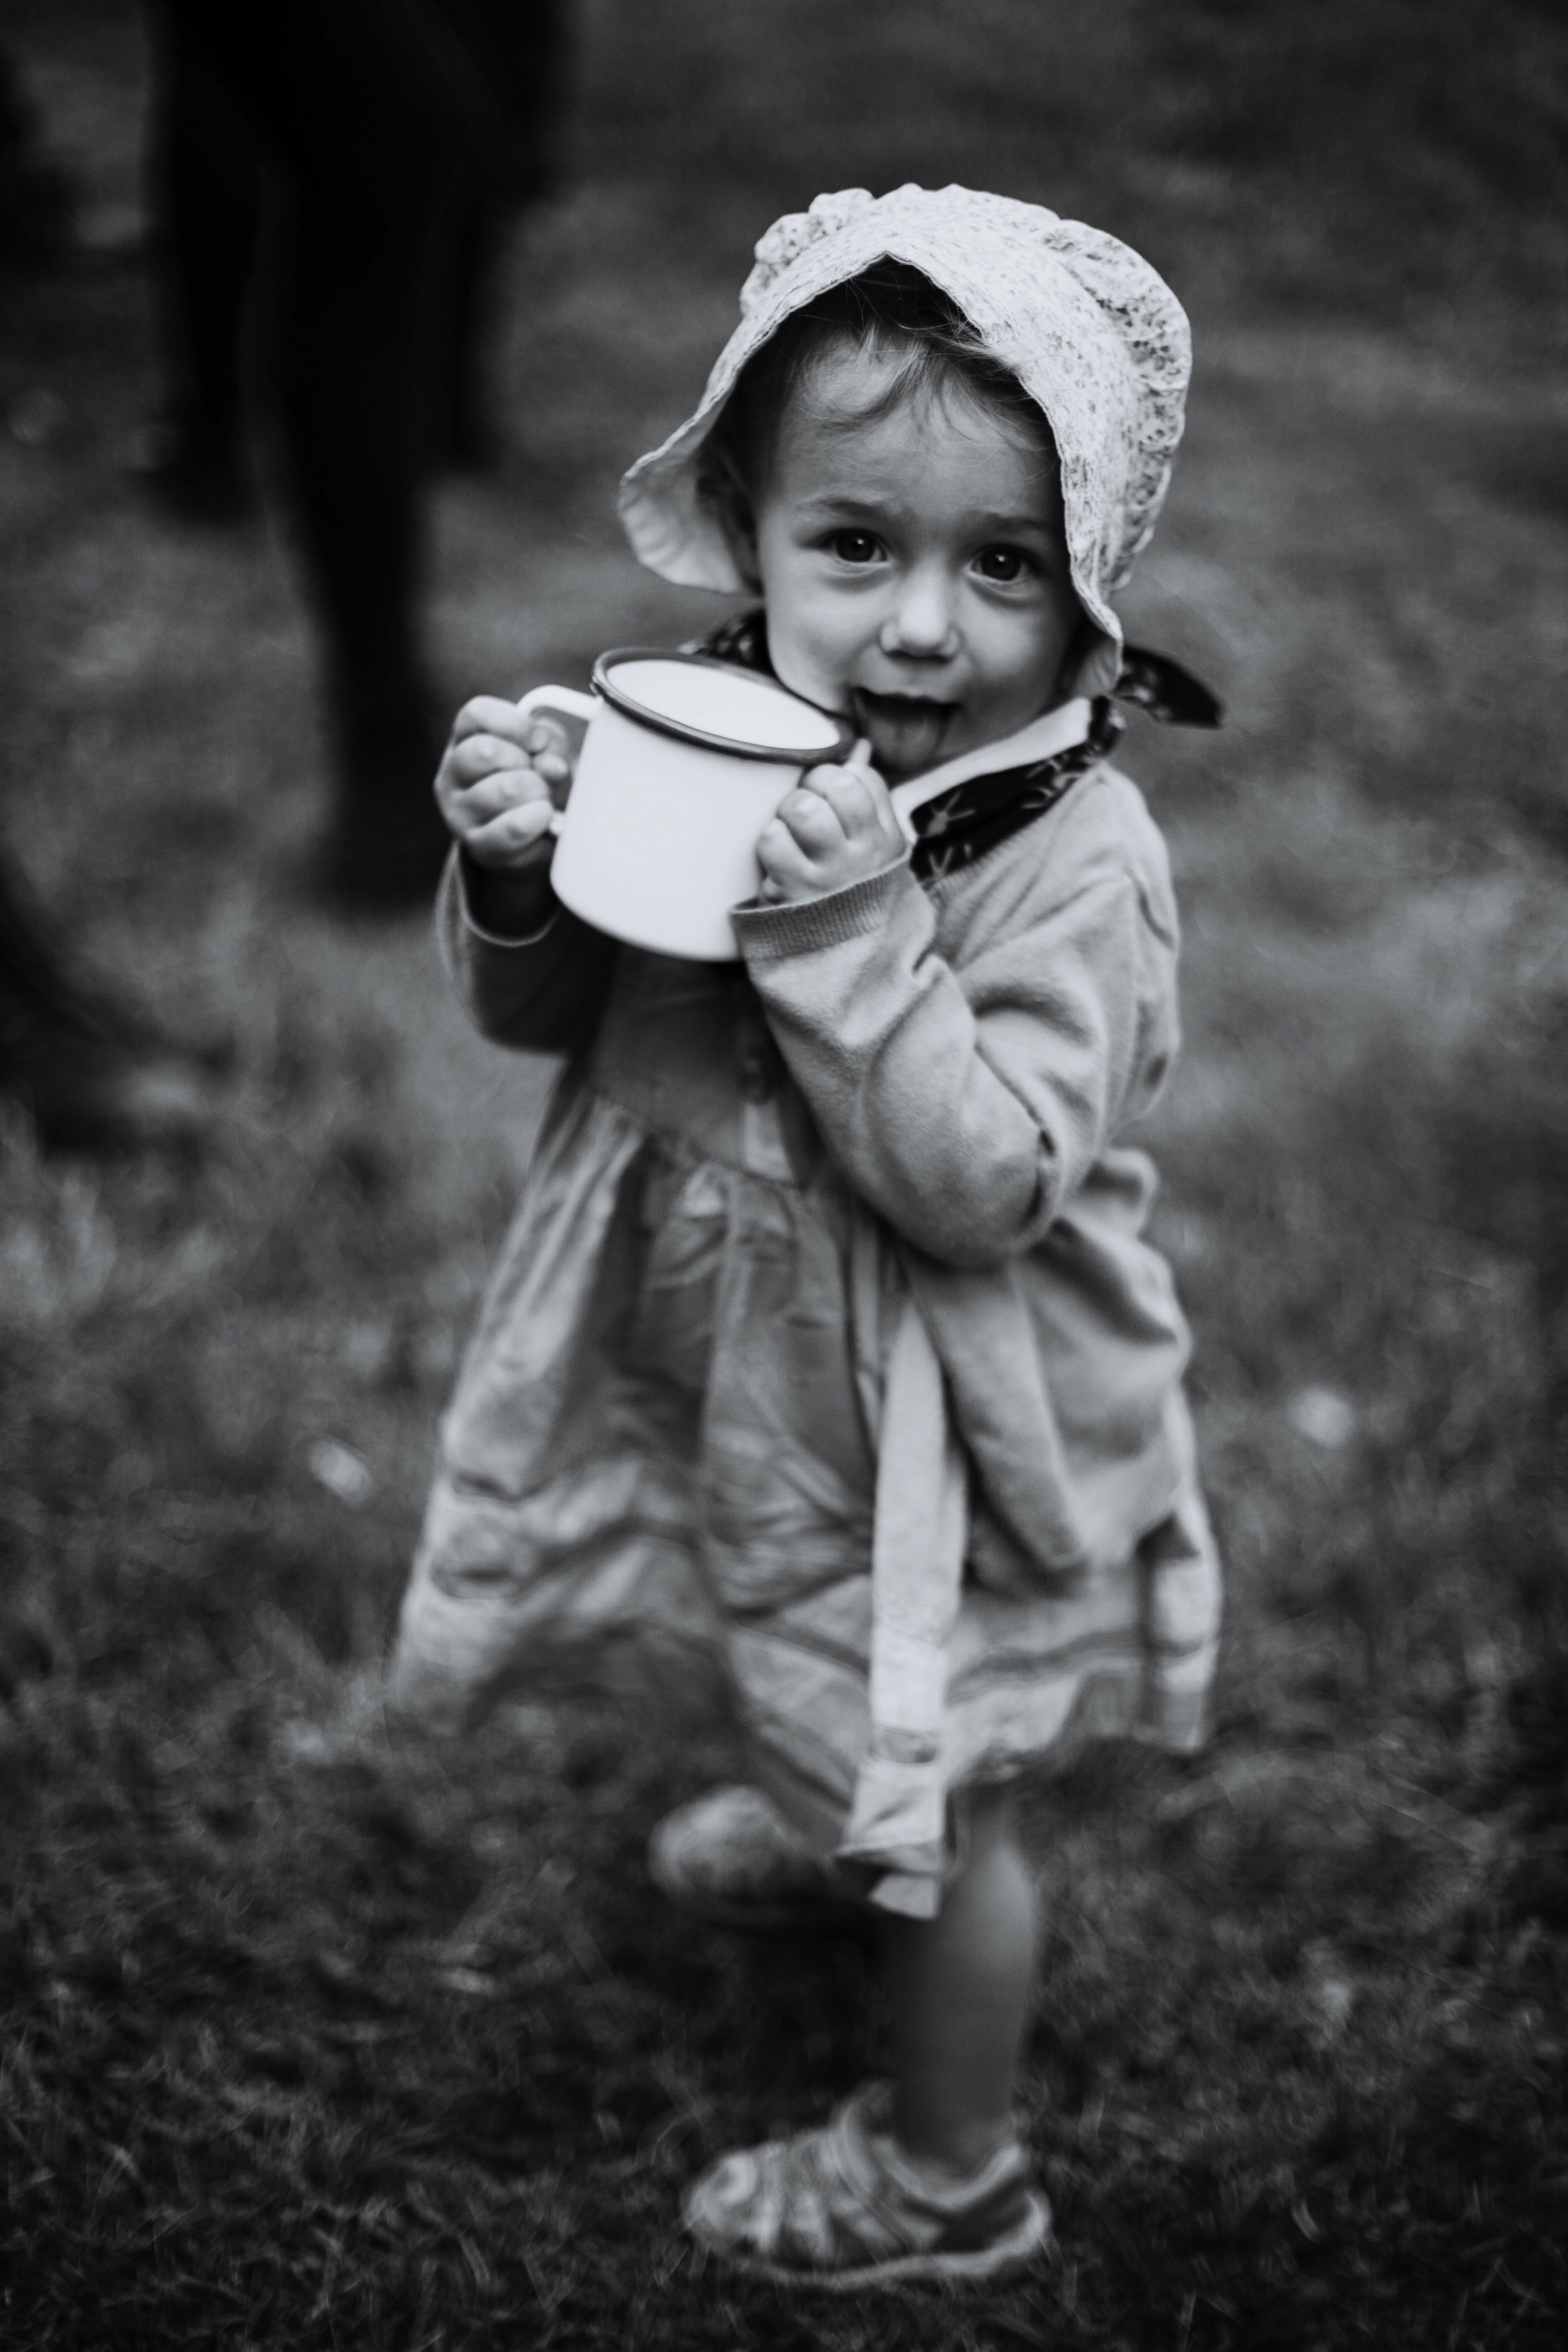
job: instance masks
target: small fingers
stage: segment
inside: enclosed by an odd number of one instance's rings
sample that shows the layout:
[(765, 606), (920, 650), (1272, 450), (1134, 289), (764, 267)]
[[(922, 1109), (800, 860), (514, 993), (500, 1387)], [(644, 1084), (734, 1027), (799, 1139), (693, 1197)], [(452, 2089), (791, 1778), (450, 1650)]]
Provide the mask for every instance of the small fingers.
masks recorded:
[(526, 753), (546, 753), (564, 759), (568, 758), (570, 739), (563, 720), (540, 712), (522, 713), (517, 705), (496, 697), (475, 696), (461, 707), (453, 724), (451, 749), (476, 739), (500, 740)]
[(536, 722), (531, 718), (523, 719), (514, 703), (491, 695), (470, 698), (459, 709), (453, 723), (452, 740), (454, 744), (474, 735), (486, 733), (501, 736), (521, 744), (525, 730)]
[(530, 767), (521, 770), (494, 772), (482, 777), (458, 795), (462, 814), (468, 824), (481, 824), (517, 807), (541, 805), (548, 815), (553, 804), (546, 781)]
[(510, 740), (481, 731), (453, 744), (445, 760), (451, 778), (461, 786), (469, 785), (492, 773), (502, 772), (536, 772), (551, 783), (562, 784), (570, 780), (570, 763), (563, 752), (551, 742), (540, 747), (523, 747)]
[(812, 770), (780, 803), (777, 813), (757, 839), (757, 856), (764, 876), (763, 897), (770, 903), (824, 896), (887, 869), (904, 854), (904, 837), (883, 779), (868, 765), (869, 743), (857, 743), (852, 764), (833, 763)]
[(524, 747), (544, 771), (559, 769), (562, 779), (570, 774), (569, 738), (561, 721), (535, 716), (527, 721), (522, 739)]
[(846, 762), (826, 764), (811, 770), (804, 780), (805, 787), (822, 792), (833, 803), (874, 824), (891, 814), (891, 804), (885, 781), (870, 762), (871, 746), (867, 739), (858, 740)]
[(809, 894), (816, 886), (815, 866), (781, 817), (775, 817), (763, 828), (757, 840), (756, 854), (764, 877), (763, 896), (771, 901)]
[[(453, 756), (450, 752), (436, 780), (436, 797), (443, 820), (455, 837), (468, 849), (487, 842), (489, 825), (517, 816), (520, 824), (505, 824), (491, 845), (506, 850), (541, 835), (549, 824), (554, 807), (547, 782), (531, 766), (490, 771), (467, 786), (452, 775)], [(480, 848), (480, 863), (495, 863)]]
[(447, 755), (447, 764), (453, 778), (466, 785), (494, 771), (528, 768), (531, 755), (519, 744), (487, 732), (478, 732), (454, 741)]
[(816, 795), (832, 811), (846, 836), (870, 830), (877, 822), (877, 809), (865, 775), (854, 768), (835, 766), (814, 769), (803, 782), (802, 792)]
[(804, 784), (788, 793), (779, 805), (776, 818), (801, 846), (819, 854), (844, 841), (846, 830), (834, 800), (827, 794)]
[(464, 848), (479, 864), (499, 870), (533, 863), (549, 844), (553, 810), (548, 800), (534, 800), (505, 810), (464, 836)]

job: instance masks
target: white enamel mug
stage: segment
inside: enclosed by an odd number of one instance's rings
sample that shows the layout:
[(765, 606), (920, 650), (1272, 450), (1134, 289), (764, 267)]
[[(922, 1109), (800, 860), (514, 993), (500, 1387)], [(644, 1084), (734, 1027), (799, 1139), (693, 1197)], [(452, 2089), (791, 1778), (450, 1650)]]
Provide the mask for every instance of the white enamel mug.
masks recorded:
[(605, 653), (595, 665), (593, 695), (545, 685), (521, 698), (519, 713), (554, 713), (587, 723), (567, 803), (551, 821), (558, 840), (550, 877), (557, 898), (585, 921), (614, 938), (672, 957), (715, 962), (739, 960), (730, 909), (756, 897), (762, 878), (754, 845), (784, 797), (810, 766), (844, 760), (854, 741), (851, 729), (772, 680), (710, 657), (657, 650), (626, 649)]

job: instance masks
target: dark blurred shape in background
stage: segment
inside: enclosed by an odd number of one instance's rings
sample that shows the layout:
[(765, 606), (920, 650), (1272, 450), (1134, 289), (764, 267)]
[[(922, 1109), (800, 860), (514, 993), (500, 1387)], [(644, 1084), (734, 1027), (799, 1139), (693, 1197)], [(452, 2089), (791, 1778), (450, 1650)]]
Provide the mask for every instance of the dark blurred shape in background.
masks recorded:
[(74, 964), (20, 878), (0, 853), (0, 1094), (22, 1105), (47, 1150), (116, 1153), (153, 1147), (195, 1148), (209, 1122), (212, 1105), (196, 1059), (173, 1050), (145, 1016), (133, 1013)]
[(152, 171), (171, 384), (169, 448), (149, 480), (177, 515), (216, 522), (241, 519), (252, 496), (247, 449), (245, 344), (261, 352), (264, 390), (274, 398), (305, 548), (327, 637), (338, 740), (339, 790), (327, 880), (347, 903), (395, 905), (429, 890), (445, 846), (428, 788), (440, 741), (417, 640), (418, 487), (433, 462), (479, 458), (486, 442), (478, 369), (491, 266), (507, 212), (542, 187), (541, 115), (555, 36), (555, 0), (155, 0)]
[[(149, 1144), (194, 1143), (206, 1122), (207, 1104), (195, 1064), (169, 1047), (145, 1015), (129, 1013), (73, 964), (0, 845), (0, 1095), (22, 1104), (47, 1148), (97, 1151), (132, 1150)], [(64, 173), (39, 152), (35, 123), (8, 58), (0, 51), (0, 263), (34, 268), (58, 261), (68, 249), (74, 227), (71, 193)], [(57, 414), (58, 397), (43, 392), (11, 415), (12, 431), (47, 436)]]
[(37, 152), (37, 127), (10, 58), (0, 50), (0, 263), (33, 263), (59, 255), (68, 242), (71, 221), (70, 195), (64, 173)]

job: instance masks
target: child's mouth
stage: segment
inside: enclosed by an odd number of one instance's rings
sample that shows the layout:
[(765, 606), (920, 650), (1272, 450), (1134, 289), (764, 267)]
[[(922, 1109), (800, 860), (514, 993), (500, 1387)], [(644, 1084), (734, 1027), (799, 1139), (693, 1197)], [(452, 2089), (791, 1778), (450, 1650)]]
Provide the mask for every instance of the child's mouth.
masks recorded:
[(851, 690), (856, 725), (870, 740), (877, 765), (881, 772), (907, 775), (921, 772), (937, 763), (948, 728), (959, 706), (926, 697), (880, 694), (858, 687)]

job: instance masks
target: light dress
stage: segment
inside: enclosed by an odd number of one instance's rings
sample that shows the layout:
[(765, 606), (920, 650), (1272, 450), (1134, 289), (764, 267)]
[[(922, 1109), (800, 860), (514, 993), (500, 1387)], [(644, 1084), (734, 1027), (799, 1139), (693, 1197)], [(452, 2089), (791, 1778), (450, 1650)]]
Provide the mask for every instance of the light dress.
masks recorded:
[[(489, 940), (471, 922), (456, 859), (444, 887), (439, 922), (447, 961), (479, 1024), (500, 1041), (569, 1056), (452, 1402), (394, 1665), (402, 1705), (452, 1724), (532, 1678), (722, 1688), (750, 1742), (755, 1775), (818, 1850), (942, 1874), (945, 1864), (886, 1836), (845, 1840), (871, 1765), (869, 1685), (876, 1531), (922, 1493), (958, 1495), (956, 1617), (939, 1629), (938, 1737), (885, 1769), (910, 1768), (931, 1798), (1066, 1757), (1090, 1735), (1129, 1734), (1184, 1748), (1201, 1739), (1218, 1625), (1219, 1582), (1179, 1382), (1189, 1343), (1163, 1262), (1141, 1235), (1154, 1188), (1149, 1161), (1100, 1131), (1152, 1097), (1173, 1045), (1173, 939), (1159, 840), (1131, 787), (1105, 767), (1075, 782), (1064, 803), (959, 873), (916, 885), (907, 868), (831, 899), (815, 943), (760, 909), (739, 919), (748, 965), (683, 963), (604, 940), (541, 891), (540, 926), (522, 942)], [(847, 1025), (841, 1008), (810, 1003), (846, 955), (931, 931), (963, 974), (968, 937), (997, 933), (1000, 898), (1026, 945), (1038, 940), (1054, 1012), (1018, 1034), (1068, 1108), (1038, 1113), (1073, 1185), (1017, 1257), (970, 1272), (942, 1262), (941, 1231), (879, 1214), (842, 1170), (858, 1150), (833, 1091)], [(903, 1430), (900, 1494), (888, 1489), (889, 1366), (911, 1322), (937, 1335), (935, 1423)], [(1046, 1020), (1071, 1040), (1085, 1022), (1050, 975), (1055, 954), (1096, 1006), (1109, 1108), (1093, 1109)], [(1054, 1533), (1035, 1544), (1008, 1487), (1007, 1456), (1036, 1447), (1015, 1484), (1047, 1496)], [(862, 1009), (900, 981), (860, 968), (841, 978)], [(1129, 873), (1145, 978), (1125, 980), (1127, 906)], [(975, 964), (998, 986), (995, 946)]]

